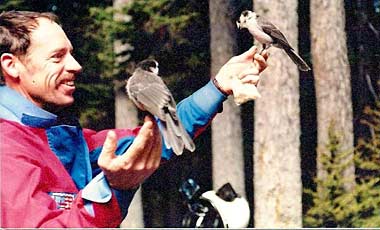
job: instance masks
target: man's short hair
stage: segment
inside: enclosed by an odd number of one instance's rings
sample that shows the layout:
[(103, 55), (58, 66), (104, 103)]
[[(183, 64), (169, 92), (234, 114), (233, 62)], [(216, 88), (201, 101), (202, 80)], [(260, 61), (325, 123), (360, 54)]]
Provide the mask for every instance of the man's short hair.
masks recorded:
[[(0, 14), (0, 55), (4, 53), (11, 53), (17, 56), (21, 56), (26, 54), (28, 49), (30, 45), (30, 35), (33, 30), (38, 26), (38, 18), (46, 18), (56, 22), (58, 21), (58, 17), (55, 14), (46, 12), (42, 13), (38, 12), (26, 11), (6, 11), (1, 13)], [(0, 83), (4, 83), (4, 79), (0, 71)]]

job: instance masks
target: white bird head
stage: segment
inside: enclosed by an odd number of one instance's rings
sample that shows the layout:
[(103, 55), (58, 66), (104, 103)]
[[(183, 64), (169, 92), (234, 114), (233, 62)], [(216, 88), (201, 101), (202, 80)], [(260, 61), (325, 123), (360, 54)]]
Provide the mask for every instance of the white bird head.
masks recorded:
[(256, 20), (258, 16), (255, 12), (248, 10), (244, 10), (241, 14), (239, 18), (236, 22), (238, 29), (247, 28), (247, 25), (249, 21), (253, 19)]
[(145, 59), (137, 64), (137, 68), (140, 68), (146, 71), (152, 72), (153, 73), (157, 75), (158, 75), (159, 71), (159, 65), (157, 61), (153, 59)]

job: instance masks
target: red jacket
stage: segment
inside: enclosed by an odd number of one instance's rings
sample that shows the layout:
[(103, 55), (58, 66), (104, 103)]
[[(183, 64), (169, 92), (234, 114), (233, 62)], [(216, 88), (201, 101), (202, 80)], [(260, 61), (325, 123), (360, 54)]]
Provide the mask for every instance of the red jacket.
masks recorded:
[[(4, 86), (0, 90), (0, 119), (1, 217), (0, 227), (44, 228), (75, 227), (79, 228), (90, 227), (118, 227), (125, 216), (135, 191), (117, 191), (110, 188), (103, 174), (96, 163), (106, 136), (107, 131), (96, 132), (92, 130), (83, 129), (79, 126), (59, 122), (55, 115), (36, 107), (20, 95)], [(219, 110), (225, 98), (213, 85), (209, 83), (178, 105), (178, 114), (190, 135), (194, 137), (203, 130)], [(139, 129), (133, 130), (115, 130), (118, 136), (118, 144), (117, 153), (124, 153), (132, 142)], [(172, 151), (164, 148), (162, 157), (169, 159)]]

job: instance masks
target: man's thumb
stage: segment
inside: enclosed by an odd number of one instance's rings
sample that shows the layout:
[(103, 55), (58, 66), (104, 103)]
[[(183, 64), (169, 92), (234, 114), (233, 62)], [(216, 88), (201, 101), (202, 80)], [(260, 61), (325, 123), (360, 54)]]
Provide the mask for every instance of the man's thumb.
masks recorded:
[(101, 153), (99, 157), (98, 162), (99, 166), (105, 164), (109, 161), (116, 157), (115, 153), (117, 146), (117, 137), (115, 132), (113, 131), (109, 131), (107, 134)]
[(243, 53), (239, 56), (237, 56), (243, 60), (252, 59), (253, 59), (254, 55), (257, 53), (257, 49), (259, 49), (255, 46), (252, 46), (250, 49)]

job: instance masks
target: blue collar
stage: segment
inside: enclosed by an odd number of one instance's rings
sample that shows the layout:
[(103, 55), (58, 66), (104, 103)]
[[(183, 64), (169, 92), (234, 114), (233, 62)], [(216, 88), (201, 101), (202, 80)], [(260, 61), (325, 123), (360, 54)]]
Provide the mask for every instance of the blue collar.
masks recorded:
[(9, 120), (16, 121), (22, 124), (38, 128), (46, 128), (56, 124), (57, 122), (57, 116), (47, 111), (40, 108), (14, 90), (6, 86), (0, 86), (0, 117)]

